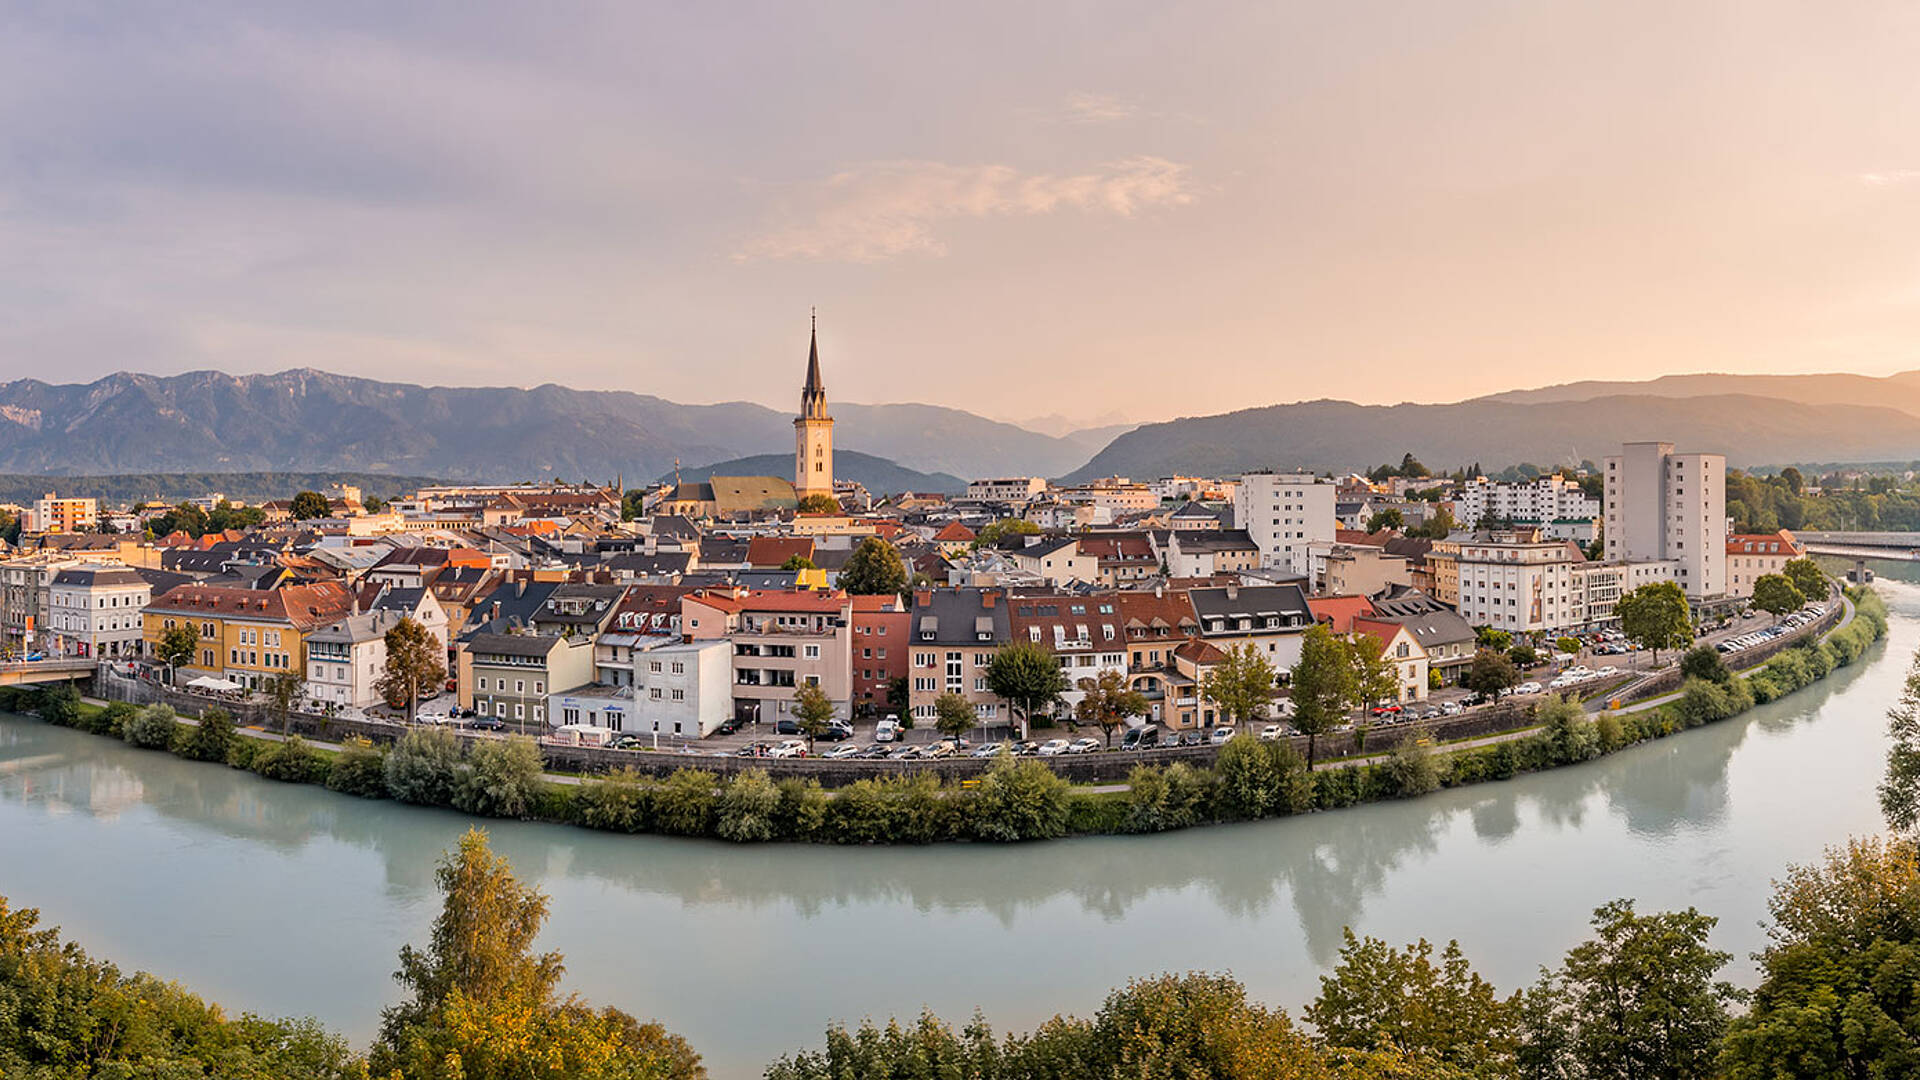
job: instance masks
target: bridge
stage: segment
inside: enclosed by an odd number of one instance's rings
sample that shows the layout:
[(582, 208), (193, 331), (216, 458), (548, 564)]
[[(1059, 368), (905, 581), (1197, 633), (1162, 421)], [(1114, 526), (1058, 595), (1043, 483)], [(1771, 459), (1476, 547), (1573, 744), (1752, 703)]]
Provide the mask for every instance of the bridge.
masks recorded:
[(50, 658), (37, 661), (14, 661), (0, 662), (0, 686), (9, 686), (51, 683), (91, 677), (95, 670), (96, 660), (83, 658)]
[(1871, 559), (1906, 561), (1920, 561), (1920, 532), (1797, 532), (1793, 534), (1806, 548), (1809, 554), (1842, 557), (1858, 560)]

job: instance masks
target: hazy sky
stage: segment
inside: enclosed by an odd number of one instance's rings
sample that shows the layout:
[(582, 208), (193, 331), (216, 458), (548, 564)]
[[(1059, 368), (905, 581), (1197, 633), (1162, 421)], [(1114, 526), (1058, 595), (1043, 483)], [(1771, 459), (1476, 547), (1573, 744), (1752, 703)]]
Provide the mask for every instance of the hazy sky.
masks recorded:
[(1304, 399), (1451, 400), (1518, 385), (1699, 370), (1891, 372), (1920, 366), (1920, 4), (1770, 2), (1089, 4), (401, 3), (89, 4), (56, 0), (0, 5), (0, 376), (76, 381), (120, 369), (270, 371), (299, 365), (404, 381), (628, 388), (686, 401), (798, 399), (809, 305), (819, 305), (828, 387), (837, 400), (943, 402), (999, 416), (1160, 417)]

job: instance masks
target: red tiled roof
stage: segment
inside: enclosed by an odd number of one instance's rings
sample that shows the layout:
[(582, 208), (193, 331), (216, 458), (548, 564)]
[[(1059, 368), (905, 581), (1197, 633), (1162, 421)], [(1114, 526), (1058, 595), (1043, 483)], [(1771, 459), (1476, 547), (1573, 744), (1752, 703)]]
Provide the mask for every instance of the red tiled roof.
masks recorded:
[(778, 568), (795, 555), (811, 560), (814, 548), (813, 539), (806, 537), (753, 537), (748, 545), (747, 564), (757, 568)]
[(1309, 597), (1306, 602), (1316, 621), (1328, 624), (1334, 633), (1347, 633), (1352, 629), (1355, 620), (1373, 615), (1373, 607), (1365, 596), (1335, 596), (1331, 597)]
[(934, 536), (934, 540), (938, 542), (970, 542), (978, 538), (974, 531), (957, 521), (949, 523)]
[(287, 622), (297, 629), (306, 630), (331, 623), (354, 612), (354, 595), (344, 584), (329, 581), (267, 590), (189, 583), (175, 587), (153, 603), (148, 609), (162, 612)]

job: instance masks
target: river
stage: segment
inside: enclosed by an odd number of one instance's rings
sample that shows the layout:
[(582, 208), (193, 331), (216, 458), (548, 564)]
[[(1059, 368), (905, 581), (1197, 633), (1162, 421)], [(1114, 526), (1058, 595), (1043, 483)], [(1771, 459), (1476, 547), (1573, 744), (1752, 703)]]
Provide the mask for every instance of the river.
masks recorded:
[[(542, 945), (567, 955), (566, 989), (666, 1024), (693, 1040), (716, 1078), (753, 1077), (777, 1055), (818, 1041), (826, 1021), (915, 1014), (925, 1005), (958, 1022), (982, 1006), (997, 1028), (1026, 1027), (1058, 1011), (1087, 1013), (1129, 976), (1168, 970), (1232, 970), (1260, 998), (1298, 1012), (1339, 949), (1342, 927), (1396, 941), (1458, 938), (1472, 962), (1504, 991), (1520, 985), (1582, 938), (1593, 907), (1626, 895), (1646, 910), (1694, 905), (1721, 918), (1714, 943), (1738, 956), (1730, 975), (1750, 983), (1770, 881), (1789, 863), (1880, 825), (1874, 795), (1884, 747), (1883, 720), (1920, 638), (1920, 586), (1882, 580), (1893, 619), (1888, 640), (1823, 683), (1738, 718), (1576, 767), (1395, 803), (1291, 819), (1136, 838), (1092, 838), (1008, 848), (979, 845), (878, 849), (724, 844), (489, 821), (496, 849), (553, 899)], [(236, 1011), (314, 1015), (363, 1044), (398, 991), (390, 976), (401, 944), (424, 941), (438, 905), (432, 865), (470, 823), (463, 815), (354, 799), (126, 748), (106, 739), (0, 715), (0, 895), (35, 908), (95, 954), (178, 981)]]

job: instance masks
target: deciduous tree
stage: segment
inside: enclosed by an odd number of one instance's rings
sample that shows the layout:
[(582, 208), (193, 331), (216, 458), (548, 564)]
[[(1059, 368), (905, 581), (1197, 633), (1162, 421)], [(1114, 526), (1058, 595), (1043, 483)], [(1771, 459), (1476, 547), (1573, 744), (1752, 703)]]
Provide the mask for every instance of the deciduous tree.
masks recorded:
[(961, 694), (949, 691), (938, 696), (934, 701), (935, 727), (941, 734), (951, 737), (963, 735), (977, 725), (978, 719), (973, 706)]
[(308, 490), (297, 493), (291, 501), (290, 512), (293, 519), (297, 521), (315, 520), (328, 517), (331, 512), (331, 503), (322, 493)]
[(1782, 616), (1797, 610), (1806, 604), (1805, 598), (1788, 577), (1781, 574), (1767, 574), (1755, 579), (1752, 600), (1753, 606), (1772, 615), (1776, 624)]
[(1295, 711), (1291, 721), (1295, 728), (1309, 737), (1308, 770), (1314, 767), (1317, 750), (1317, 737), (1343, 722), (1356, 702), (1358, 691), (1348, 645), (1324, 626), (1316, 625), (1305, 631), (1300, 660), (1293, 669), (1291, 681), (1292, 699)]
[(1033, 714), (1041, 708), (1050, 706), (1068, 689), (1069, 683), (1054, 656), (1041, 645), (1030, 642), (1015, 642), (1000, 649), (989, 663), (986, 675), (987, 685), (994, 694), (1020, 707), (1023, 739), (1029, 733)]
[(1106, 669), (1096, 678), (1081, 678), (1076, 685), (1085, 695), (1075, 706), (1076, 720), (1101, 727), (1106, 744), (1110, 749), (1113, 732), (1133, 717), (1146, 715), (1151, 707), (1143, 694), (1129, 687), (1123, 674), (1113, 669)]
[(408, 721), (413, 718), (422, 690), (437, 686), (446, 679), (443, 644), (417, 620), (407, 616), (386, 632), (384, 638), (386, 658), (382, 673), (375, 681), (375, 688), (387, 701), (402, 703)]
[(1802, 557), (1788, 561), (1782, 568), (1782, 574), (1790, 580), (1808, 602), (1816, 602), (1825, 598), (1829, 589), (1827, 575), (1812, 558)]
[(897, 594), (908, 586), (908, 573), (898, 552), (891, 543), (880, 537), (866, 537), (849, 557), (837, 579), (839, 587), (854, 595), (874, 595)]
[(1485, 699), (1492, 700), (1518, 683), (1519, 673), (1512, 661), (1503, 653), (1487, 648), (1482, 648), (1477, 651), (1473, 661), (1461, 681), (1461, 685)]
[(1657, 666), (1661, 649), (1680, 649), (1692, 640), (1692, 621), (1685, 594), (1674, 582), (1659, 582), (1642, 585), (1622, 595), (1616, 603), (1615, 614), (1620, 620), (1622, 632), (1639, 647), (1651, 650)]
[(169, 675), (175, 669), (192, 663), (198, 650), (199, 632), (197, 625), (190, 622), (185, 622), (163, 631), (155, 646), (155, 656), (169, 668)]
[(1202, 681), (1201, 694), (1221, 710), (1231, 722), (1236, 724), (1250, 722), (1260, 717), (1276, 695), (1276, 672), (1270, 661), (1250, 642), (1241, 642), (1226, 649), (1223, 658), (1214, 665)]
[(811, 682), (800, 686), (795, 696), (793, 709), (796, 721), (802, 733), (807, 737), (810, 751), (815, 739), (825, 734), (835, 715), (833, 702), (819, 685)]
[(839, 514), (842, 508), (837, 499), (830, 495), (824, 494), (811, 494), (799, 500), (796, 507), (796, 512), (800, 514)]

